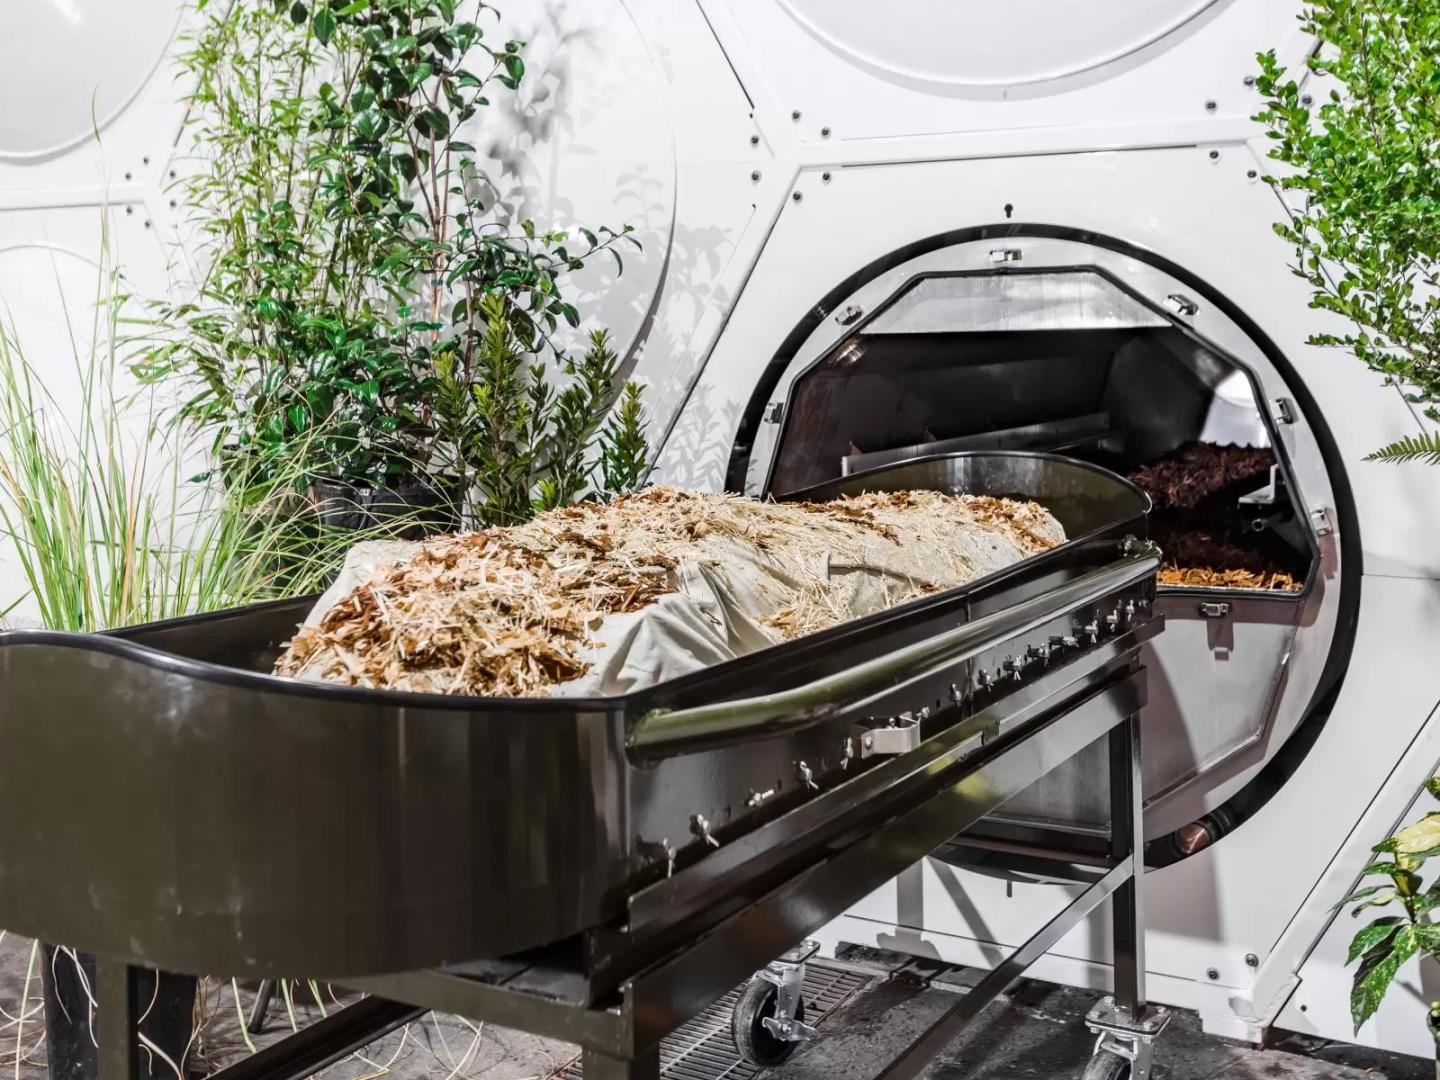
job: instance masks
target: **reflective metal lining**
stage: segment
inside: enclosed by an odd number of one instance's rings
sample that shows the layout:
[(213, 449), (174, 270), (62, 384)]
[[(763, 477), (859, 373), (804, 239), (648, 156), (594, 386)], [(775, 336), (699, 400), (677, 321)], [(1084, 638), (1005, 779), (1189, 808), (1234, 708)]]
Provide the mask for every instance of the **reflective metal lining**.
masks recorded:
[[(822, 321), (787, 357), (774, 381), (761, 389), (770, 404), (749, 445), (737, 444), (734, 468), (749, 492), (778, 494), (876, 464), (955, 449), (1018, 448), (1055, 451), (1095, 460), (1121, 470), (1159, 458), (1189, 440), (1273, 446), (1293, 513), (1293, 542), (1310, 547), (1313, 570), (1302, 594), (1174, 588), (1163, 595), (1174, 630), (1149, 648), (1146, 661), (1159, 680), (1148, 718), (1146, 836), (1158, 837), (1193, 822), (1241, 791), (1311, 712), (1335, 639), (1342, 573), (1335, 533), (1310, 526), (1308, 508), (1331, 506), (1335, 495), (1315, 433), (1296, 403), (1297, 392), (1259, 341), (1219, 304), (1193, 299), (1204, 291), (1134, 256), (1075, 239), (1019, 235), (1004, 242), (1010, 261), (996, 265), (994, 238), (967, 240), (891, 264), (847, 294), (827, 297), (828, 310), (869, 314)], [(1006, 814), (1088, 828), (1102, 820), (1103, 803), (1091, 762), (1073, 764), (1005, 807)], [(1203, 619), (1201, 603), (1230, 601), (1226, 619)], [(1055, 300), (1056, 313), (1036, 316), (1031, 306), (1044, 296)], [(1002, 313), (978, 311), (980, 295), (1010, 308)], [(1187, 312), (1171, 318), (1171, 297), (1188, 298)], [(1116, 325), (1137, 312), (1137, 326)]]
[(1169, 453), (1206, 432), (1220, 386), (1239, 369), (1133, 292), (1120, 279), (1086, 268), (1022, 267), (977, 273), (932, 273), (910, 277), (867, 321), (812, 360), (795, 359), (786, 375), (785, 399), (764, 414), (771, 437), (757, 437), (755, 452), (770, 455), (768, 493), (783, 494), (881, 463), (954, 450), (1065, 450), (1123, 471)]
[[(1219, 605), (1181, 589), (1158, 595), (1155, 610), (1166, 617), (1166, 634), (1144, 648), (1149, 677), (1144, 791), (1147, 804), (1155, 804), (1261, 740), (1287, 670), (1297, 631), (1298, 603), (1236, 593)], [(1007, 820), (1052, 825), (1068, 823), (1101, 830), (1109, 816), (1103, 785), (1095, 779), (1104, 773), (1104, 747), (1096, 744), (1007, 803), (1001, 815)]]
[(914, 282), (861, 331), (863, 335), (951, 333), (961, 331), (968, 333), (1160, 328), (1170, 325), (1167, 320), (1097, 273), (1083, 269), (1043, 274), (952, 274), (928, 276)]

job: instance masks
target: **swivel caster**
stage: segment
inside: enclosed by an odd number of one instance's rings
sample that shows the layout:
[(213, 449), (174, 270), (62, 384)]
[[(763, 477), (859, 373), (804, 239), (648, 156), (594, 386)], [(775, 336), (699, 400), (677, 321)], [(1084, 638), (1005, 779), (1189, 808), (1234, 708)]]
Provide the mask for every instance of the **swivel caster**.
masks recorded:
[(1153, 1044), (1170, 1020), (1169, 1011), (1157, 1006), (1145, 1006), (1138, 1013), (1119, 1005), (1109, 996), (1096, 1004), (1086, 1017), (1086, 1024), (1097, 1037), (1092, 1058), (1082, 1075), (1082, 1080), (1150, 1080), (1153, 1062)]
[(1107, 1051), (1101, 1051), (1089, 1061), (1080, 1080), (1133, 1080), (1132, 1065), (1131, 1061)]
[(801, 1043), (815, 1037), (816, 1030), (805, 1022), (805, 1009), (801, 994), (803, 985), (805, 962), (819, 950), (818, 942), (806, 942), (786, 953), (752, 977), (732, 1011), (732, 1034), (737, 1051), (748, 1063), (767, 1068), (776, 1066), (787, 1060)]
[[(798, 1040), (787, 1039), (776, 1035), (766, 1025), (767, 1020), (773, 1023), (776, 1015), (779, 987), (758, 974), (752, 978), (734, 1009), (732, 1016), (732, 1032), (737, 1051), (747, 1062), (762, 1067), (774, 1067), (789, 1059), (800, 1044)], [(804, 1024), (804, 1001), (797, 1003), (795, 1019)]]

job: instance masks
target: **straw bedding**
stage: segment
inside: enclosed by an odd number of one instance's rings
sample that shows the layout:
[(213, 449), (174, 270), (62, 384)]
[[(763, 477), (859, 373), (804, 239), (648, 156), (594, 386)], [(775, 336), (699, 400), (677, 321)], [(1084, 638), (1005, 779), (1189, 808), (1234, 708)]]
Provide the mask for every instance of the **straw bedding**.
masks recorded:
[(450, 694), (529, 696), (621, 693), (981, 577), (1064, 541), (1063, 529), (1036, 503), (925, 491), (868, 494), (825, 504), (774, 503), (660, 487), (601, 503), (588, 503), (548, 512), (521, 526), (441, 537), (417, 544), (358, 545), (341, 580), (320, 603), (277, 662), (276, 673), (358, 686)]

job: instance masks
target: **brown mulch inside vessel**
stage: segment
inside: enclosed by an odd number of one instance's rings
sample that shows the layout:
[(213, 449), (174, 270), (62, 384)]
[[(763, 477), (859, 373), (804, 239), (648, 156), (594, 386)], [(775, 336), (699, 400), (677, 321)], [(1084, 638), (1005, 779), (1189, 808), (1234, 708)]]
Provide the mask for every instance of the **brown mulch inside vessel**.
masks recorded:
[(1249, 530), (1237, 498), (1262, 484), (1276, 460), (1271, 449), (1198, 443), (1185, 444), (1167, 456), (1130, 473), (1128, 478), (1152, 498), (1151, 535), (1165, 554), (1159, 577), (1160, 585), (1288, 591), (1300, 591), (1305, 574), (1305, 558), (1273, 535)]
[(1184, 445), (1168, 457), (1137, 470), (1129, 476), (1130, 480), (1149, 494), (1157, 510), (1194, 508), (1231, 485), (1244, 480), (1263, 478), (1276, 462), (1270, 449), (1219, 445), (1198, 442)]

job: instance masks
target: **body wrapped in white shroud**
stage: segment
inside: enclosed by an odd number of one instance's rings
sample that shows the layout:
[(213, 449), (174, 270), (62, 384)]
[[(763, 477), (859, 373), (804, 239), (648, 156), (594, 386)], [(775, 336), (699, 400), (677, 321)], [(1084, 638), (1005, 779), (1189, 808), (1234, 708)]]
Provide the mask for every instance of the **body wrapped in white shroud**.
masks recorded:
[(1052, 515), (1034, 503), (923, 491), (869, 494), (822, 504), (760, 502), (731, 495), (689, 493), (662, 487), (600, 503), (550, 511), (523, 525), (411, 543), (366, 543), (353, 548), (340, 578), (317, 605), (277, 664), (277, 673), (376, 688), (503, 696), (611, 695), (634, 690), (981, 577), (1064, 542), (1064, 532)]

